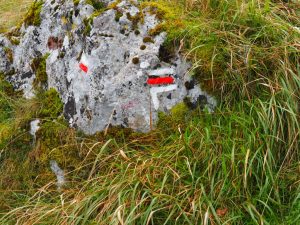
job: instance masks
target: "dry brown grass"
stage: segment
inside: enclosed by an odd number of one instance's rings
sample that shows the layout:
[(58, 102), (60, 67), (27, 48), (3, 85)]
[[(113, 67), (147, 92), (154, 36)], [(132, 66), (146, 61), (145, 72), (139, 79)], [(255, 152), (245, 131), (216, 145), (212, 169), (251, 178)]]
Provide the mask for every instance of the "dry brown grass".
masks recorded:
[(0, 32), (7, 30), (9, 28), (18, 24), (24, 14), (25, 14), (28, 7), (33, 1), (34, 0), (8, 0), (10, 1), (4, 0), (0, 0)]

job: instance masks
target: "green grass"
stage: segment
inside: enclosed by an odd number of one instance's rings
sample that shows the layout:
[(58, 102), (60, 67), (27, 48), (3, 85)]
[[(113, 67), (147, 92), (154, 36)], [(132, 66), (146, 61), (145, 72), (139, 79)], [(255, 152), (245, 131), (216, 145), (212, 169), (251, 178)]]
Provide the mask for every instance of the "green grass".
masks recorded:
[(30, 4), (34, 1), (32, 0), (8, 0), (10, 1), (4, 0), (0, 0), (0, 32), (3, 32), (10, 28), (10, 27), (18, 25), (18, 24), (23, 17), (26, 13)]
[[(300, 173), (299, 108), (300, 98), (299, 32), (295, 27), (300, 27), (300, 4), (269, 1), (178, 1), (143, 2), (142, 7), (150, 6), (165, 22), (152, 35), (156, 34), (158, 30), (167, 30), (169, 35), (165, 45), (171, 53), (174, 43), (183, 45), (181, 51), (193, 64), (193, 73), (204, 88), (217, 96), (220, 104), (212, 114), (197, 110), (190, 112), (182, 104), (175, 107), (170, 115), (161, 114), (158, 129), (147, 134), (139, 134), (126, 129), (113, 128), (93, 136), (86, 136), (69, 128), (60, 116), (62, 106), (54, 91), (39, 93), (37, 97), (30, 101), (22, 99), (1, 79), (0, 94), (0, 193), (0, 223), (6, 224), (194, 224), (298, 224), (300, 219)], [(54, 177), (49, 168), (49, 162), (54, 158), (67, 173), (68, 183), (60, 193), (56, 190)], [(35, 117), (42, 118), (41, 129), (37, 135), (36, 145), (32, 146), (32, 139), (28, 133), (28, 122)]]

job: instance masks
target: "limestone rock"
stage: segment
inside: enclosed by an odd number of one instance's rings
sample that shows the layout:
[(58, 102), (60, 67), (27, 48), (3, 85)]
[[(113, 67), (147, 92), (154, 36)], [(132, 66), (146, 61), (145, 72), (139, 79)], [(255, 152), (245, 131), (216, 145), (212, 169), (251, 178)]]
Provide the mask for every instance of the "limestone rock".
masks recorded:
[[(109, 125), (119, 125), (132, 128), (137, 131), (146, 132), (150, 130), (150, 119), (154, 125), (158, 118), (158, 111), (168, 112), (172, 107), (188, 98), (195, 104), (202, 98), (210, 111), (215, 105), (214, 99), (201, 90), (197, 85), (186, 85), (194, 82), (188, 73), (190, 66), (180, 55), (176, 54), (167, 62), (159, 58), (162, 45), (166, 38), (167, 33), (161, 33), (153, 37), (148, 36), (149, 31), (154, 28), (161, 22), (147, 9), (140, 9), (138, 2), (123, 0), (116, 7), (97, 13), (93, 7), (82, 1), (76, 6), (72, 0), (61, 1), (57, 0), (46, 0), (41, 10), (41, 26), (22, 26), (21, 31), (20, 45), (13, 45), (4, 37), (0, 37), (0, 72), (14, 71), (14, 74), (7, 79), (14, 84), (15, 88), (23, 90), (25, 96), (29, 98), (34, 95), (34, 87), (33, 83), (36, 78), (31, 62), (37, 57), (49, 55), (46, 61), (46, 69), (48, 80), (44, 88), (55, 88), (59, 93), (64, 104), (64, 114), (70, 125), (78, 128), (88, 134), (103, 130)], [(9, 61), (4, 52), (4, 46), (9, 47), (13, 53), (13, 61)], [(109, 1), (103, 3), (109, 5)]]

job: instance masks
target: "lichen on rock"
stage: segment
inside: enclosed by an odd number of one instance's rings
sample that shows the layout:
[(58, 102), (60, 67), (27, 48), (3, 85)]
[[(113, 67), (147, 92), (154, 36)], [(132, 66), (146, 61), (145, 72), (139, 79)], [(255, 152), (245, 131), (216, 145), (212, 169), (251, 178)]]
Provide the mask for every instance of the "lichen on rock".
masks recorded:
[[(37, 5), (33, 14), (35, 22), (23, 24), (19, 29), (20, 41), (19, 45), (14, 45), (5, 37), (0, 37), (0, 53), (1, 57), (0, 66), (0, 72), (14, 71), (13, 75), (6, 78), (19, 90), (23, 90), (25, 97), (31, 98), (35, 93), (37, 86), (47, 89), (53, 88), (57, 90), (63, 103), (64, 114), (70, 125), (90, 134), (103, 130), (110, 125), (128, 127), (138, 131), (146, 132), (151, 129), (151, 125), (158, 121), (158, 111), (167, 113), (176, 105), (189, 99), (188, 103), (194, 107), (203, 95), (207, 100), (204, 104), (212, 110), (215, 104), (214, 99), (209, 96), (196, 85), (187, 88), (186, 83), (193, 80), (189, 74), (190, 64), (177, 52), (167, 57), (161, 57), (167, 34), (160, 29), (163, 17), (161, 10), (156, 10), (153, 5), (141, 7), (137, 1), (99, 1), (47, 0), (42, 4)], [(170, 83), (149, 84), (148, 79), (160, 78), (169, 77)], [(5, 48), (11, 49), (13, 60), (5, 52)]]

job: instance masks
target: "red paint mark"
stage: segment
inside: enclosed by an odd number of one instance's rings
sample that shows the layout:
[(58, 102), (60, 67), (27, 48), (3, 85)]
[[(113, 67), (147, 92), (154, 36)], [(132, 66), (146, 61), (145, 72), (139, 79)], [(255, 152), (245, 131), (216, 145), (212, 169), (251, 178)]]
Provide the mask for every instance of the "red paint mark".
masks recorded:
[(159, 77), (155, 78), (150, 78), (147, 80), (147, 84), (152, 85), (168, 84), (173, 84), (174, 82), (174, 78), (172, 77)]
[(88, 67), (83, 64), (84, 63), (80, 63), (79, 68), (80, 66), (80, 69), (86, 73), (88, 72)]

